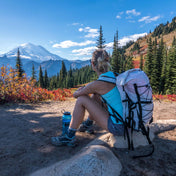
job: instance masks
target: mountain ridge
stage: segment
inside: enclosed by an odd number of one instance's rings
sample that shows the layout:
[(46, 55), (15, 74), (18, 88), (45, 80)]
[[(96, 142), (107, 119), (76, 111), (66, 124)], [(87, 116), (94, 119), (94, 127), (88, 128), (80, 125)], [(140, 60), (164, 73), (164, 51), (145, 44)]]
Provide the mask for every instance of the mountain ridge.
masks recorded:
[(64, 61), (67, 70), (71, 69), (70, 68), (74, 69), (78, 69), (90, 64), (89, 60), (84, 61), (78, 60), (68, 60), (61, 57), (57, 55), (51, 53), (43, 47), (39, 45), (35, 45), (30, 43), (26, 43), (19, 46), (0, 56), (0, 67), (4, 65), (4, 66), (8, 65), (10, 67), (15, 68), (16, 63), (17, 51), (19, 47), (21, 62), (22, 60), (22, 66), (24, 70), (28, 77), (31, 77), (32, 73), (32, 69), (33, 63), (36, 72), (36, 76), (38, 77), (40, 66), (41, 65), (43, 72), (46, 70), (49, 77), (56, 75), (60, 70), (62, 66), (62, 61)]
[(26, 44), (21, 44), (21, 45), (15, 48), (4, 54), (5, 55), (9, 58), (12, 57), (16, 57), (17, 55), (18, 48), (20, 52), (20, 57), (24, 59), (35, 60), (33, 61), (38, 62), (40, 63), (47, 60), (63, 60), (65, 59), (55, 54), (53, 54), (44, 48), (43, 46), (39, 45), (35, 45), (31, 43), (24, 43)]
[[(174, 17), (170, 23), (168, 22), (165, 24), (162, 23), (157, 26), (156, 27), (152, 32), (145, 36), (140, 38), (135, 42), (127, 48), (125, 53), (127, 56), (129, 55), (133, 56), (134, 61), (135, 60), (139, 60), (141, 55), (145, 56), (147, 53), (148, 42), (147, 42), (151, 36), (152, 42), (156, 39), (155, 38), (157, 39), (157, 43), (159, 43), (162, 37), (164, 43), (167, 47), (169, 49), (171, 47), (173, 40), (174, 37), (176, 37), (176, 17)], [(139, 51), (133, 49), (135, 45), (135, 44), (139, 44), (140, 49), (139, 50)]]

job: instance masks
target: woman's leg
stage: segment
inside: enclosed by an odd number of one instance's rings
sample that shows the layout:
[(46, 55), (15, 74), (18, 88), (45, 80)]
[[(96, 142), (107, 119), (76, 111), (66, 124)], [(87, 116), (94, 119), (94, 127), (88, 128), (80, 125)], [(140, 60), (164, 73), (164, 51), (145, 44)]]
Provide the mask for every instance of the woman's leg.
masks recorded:
[(75, 129), (77, 129), (82, 121), (83, 121), (84, 116), (85, 112), (85, 110), (87, 110), (92, 120), (96, 121), (99, 126), (106, 130), (108, 130), (107, 124), (108, 122), (109, 113), (102, 107), (100, 103), (99, 103), (94, 99), (93, 99), (88, 96), (79, 96), (77, 100), (75, 106), (72, 119), (70, 124), (70, 128)]
[[(92, 94), (91, 97), (92, 100), (94, 100), (99, 104), (101, 105), (99, 106), (103, 106), (101, 107), (106, 108), (101, 99), (100, 95), (96, 94)], [(89, 115), (89, 119), (92, 120), (93, 120), (91, 117), (90, 113)]]
[(106, 130), (108, 130), (108, 121), (109, 113), (96, 101), (88, 96), (79, 96), (77, 100), (75, 106), (73, 114), (68, 131), (65, 135), (61, 136), (53, 137), (51, 139), (52, 144), (58, 146), (66, 145), (69, 146), (75, 146), (75, 134), (76, 130), (79, 126), (81, 122), (82, 122), (84, 117), (85, 111), (86, 110), (88, 111), (91, 117), (91, 119), (97, 122), (99, 126)]

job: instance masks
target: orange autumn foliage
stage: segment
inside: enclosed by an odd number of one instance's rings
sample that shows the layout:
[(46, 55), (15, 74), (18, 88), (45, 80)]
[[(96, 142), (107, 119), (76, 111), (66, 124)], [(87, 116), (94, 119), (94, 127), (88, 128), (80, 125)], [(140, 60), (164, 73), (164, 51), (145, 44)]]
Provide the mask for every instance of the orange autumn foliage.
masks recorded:
[[(31, 103), (35, 103), (41, 101), (49, 100), (53, 100), (58, 101), (56, 100), (62, 101), (66, 100), (67, 97), (72, 97), (74, 91), (78, 88), (66, 89), (48, 90), (36, 86), (36, 82), (34, 79), (33, 81), (28, 79), (24, 73), (23, 78), (18, 78), (17, 76), (17, 72), (13, 69), (2, 66), (0, 69), (0, 104), (11, 102), (18, 102)], [(176, 101), (176, 95), (154, 95), (153, 98), (165, 101)]]
[(35, 103), (40, 101), (51, 100), (58, 100), (63, 101), (67, 98), (65, 97), (72, 97), (72, 94), (71, 89), (59, 89), (50, 91), (46, 89), (45, 89), (35, 86), (36, 85), (36, 81), (27, 79), (26, 75), (24, 74), (22, 78), (18, 78), (17, 76), (17, 72), (13, 69), (2, 66), (0, 70), (0, 102), (1, 104), (9, 102), (16, 102)]

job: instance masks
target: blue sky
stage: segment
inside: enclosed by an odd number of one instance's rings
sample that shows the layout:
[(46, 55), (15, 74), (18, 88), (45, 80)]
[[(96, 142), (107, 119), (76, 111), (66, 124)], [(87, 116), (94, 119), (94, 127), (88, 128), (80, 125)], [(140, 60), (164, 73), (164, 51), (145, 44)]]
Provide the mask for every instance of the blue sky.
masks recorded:
[(96, 42), (100, 25), (102, 25), (104, 37), (107, 45), (107, 50), (110, 50), (116, 30), (118, 29), (120, 45), (124, 44), (131, 39), (136, 40), (138, 37), (143, 36), (151, 30), (152, 31), (158, 24), (162, 23), (171, 22), (172, 18), (176, 15), (176, 0), (148, 0), (144, 1), (138, 0), (0, 0), (0, 55), (22, 44), (30, 42), (36, 45), (41, 45), (51, 52), (69, 60), (81, 59), (83, 60), (90, 59), (92, 51), (95, 49)]

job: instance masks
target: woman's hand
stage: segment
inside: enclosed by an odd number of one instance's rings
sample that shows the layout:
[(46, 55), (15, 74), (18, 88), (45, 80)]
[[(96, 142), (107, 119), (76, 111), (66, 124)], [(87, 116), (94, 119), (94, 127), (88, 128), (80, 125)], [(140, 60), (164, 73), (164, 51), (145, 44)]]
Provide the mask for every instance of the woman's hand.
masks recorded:
[(96, 85), (98, 84), (102, 84), (97, 81), (94, 81), (90, 83), (85, 86), (81, 87), (76, 91), (75, 92), (73, 95), (75, 98), (78, 98), (79, 96), (88, 95), (96, 93), (99, 93), (96, 91), (100, 89), (98, 88), (101, 87)]
[(83, 87), (80, 87), (75, 91), (73, 95), (75, 99), (76, 98), (79, 96), (79, 92), (85, 88), (85, 86), (81, 86)]
[(80, 86), (77, 90), (77, 91), (81, 90), (86, 86), (82, 86), (81, 88)]

